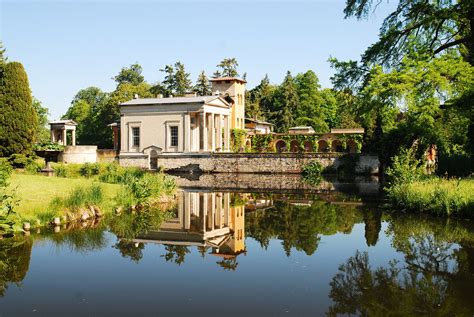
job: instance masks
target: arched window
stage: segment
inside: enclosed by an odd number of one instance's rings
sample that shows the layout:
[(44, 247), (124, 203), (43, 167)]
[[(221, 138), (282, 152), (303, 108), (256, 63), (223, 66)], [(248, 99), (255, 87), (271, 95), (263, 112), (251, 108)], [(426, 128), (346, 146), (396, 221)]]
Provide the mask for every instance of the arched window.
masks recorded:
[(328, 152), (329, 150), (328, 144), (327, 141), (323, 140), (319, 140), (318, 143), (318, 151), (321, 152)]
[(292, 140), (290, 144), (291, 153), (292, 152), (299, 152), (300, 150), (300, 145), (298, 141), (296, 140)]

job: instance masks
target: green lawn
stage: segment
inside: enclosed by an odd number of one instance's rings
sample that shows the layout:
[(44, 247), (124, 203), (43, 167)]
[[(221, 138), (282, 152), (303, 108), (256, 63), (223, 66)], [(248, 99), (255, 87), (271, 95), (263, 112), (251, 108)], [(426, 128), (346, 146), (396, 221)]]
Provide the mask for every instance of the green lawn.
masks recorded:
[[(15, 195), (19, 202), (19, 206), (15, 209), (22, 219), (29, 220), (33, 220), (41, 218), (41, 214), (49, 214), (54, 213), (61, 214), (61, 211), (55, 211), (51, 210), (50, 205), (52, 200), (57, 197), (64, 197), (74, 189), (80, 186), (88, 186), (94, 183), (95, 180), (83, 178), (72, 178), (50, 177), (39, 175), (33, 175), (13, 173), (10, 182), (9, 188), (15, 190)], [(105, 213), (111, 211), (113, 204), (113, 200), (121, 185), (100, 183), (103, 189), (104, 197), (104, 204), (103, 208)]]

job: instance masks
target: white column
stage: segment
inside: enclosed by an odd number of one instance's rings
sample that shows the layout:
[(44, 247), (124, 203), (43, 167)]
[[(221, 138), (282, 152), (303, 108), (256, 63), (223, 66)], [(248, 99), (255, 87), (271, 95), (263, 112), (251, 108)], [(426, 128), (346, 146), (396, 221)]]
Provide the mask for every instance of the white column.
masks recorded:
[(229, 116), (227, 115), (228, 116), (224, 116), (224, 131), (225, 129), (224, 136), (224, 150), (227, 152), (231, 151), (230, 150), (230, 127)]
[(229, 221), (230, 203), (230, 193), (225, 193), (224, 196), (224, 226), (228, 227), (229, 225)]
[(62, 132), (63, 144), (65, 147), (67, 144), (67, 131), (65, 128)]
[[(207, 151), (208, 145), (208, 140), (207, 121), (207, 115), (205, 112), (201, 114), (202, 118), (201, 123), (202, 121), (202, 134), (201, 134), (203, 138), (202, 142), (203, 146), (202, 150), (205, 151)], [(200, 142), (201, 144), (201, 141)]]
[(184, 152), (190, 152), (191, 146), (191, 131), (190, 118), (190, 114), (188, 113), (185, 114), (184, 129)]
[(215, 117), (217, 118), (216, 127), (216, 149), (220, 147), (220, 151), (222, 151), (222, 115), (219, 114)]
[(210, 128), (211, 147), (210, 150), (214, 152), (216, 147), (215, 146), (215, 117), (213, 113), (211, 113), (210, 116), (210, 125), (209, 130)]
[(72, 131), (72, 146), (75, 146), (76, 144), (76, 136), (75, 132), (77, 131), (73, 130)]
[(190, 228), (190, 222), (191, 206), (191, 202), (192, 196), (191, 198), (191, 193), (187, 192), (184, 192), (184, 229), (187, 230)]
[(51, 138), (51, 140), (54, 144), (56, 141), (55, 136), (56, 130), (51, 129), (50, 132)]

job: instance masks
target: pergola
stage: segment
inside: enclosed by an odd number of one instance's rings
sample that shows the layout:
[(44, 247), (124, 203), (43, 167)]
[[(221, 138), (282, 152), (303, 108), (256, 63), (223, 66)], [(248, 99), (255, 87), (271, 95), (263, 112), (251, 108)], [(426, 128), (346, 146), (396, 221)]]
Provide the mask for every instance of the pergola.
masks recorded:
[(52, 142), (61, 144), (65, 146), (67, 145), (67, 132), (71, 130), (71, 145), (74, 146), (76, 145), (76, 138), (75, 134), (77, 123), (72, 120), (67, 119), (65, 120), (58, 120), (49, 122), (50, 126), (51, 134), (51, 140)]

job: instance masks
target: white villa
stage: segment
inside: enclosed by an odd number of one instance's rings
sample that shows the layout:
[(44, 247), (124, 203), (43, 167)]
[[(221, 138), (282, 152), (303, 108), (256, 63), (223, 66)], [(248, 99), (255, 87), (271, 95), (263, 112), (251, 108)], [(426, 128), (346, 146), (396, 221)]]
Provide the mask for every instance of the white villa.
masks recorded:
[(244, 129), (245, 123), (245, 81), (239, 78), (227, 77), (211, 79), (213, 96), (197, 96), (193, 94), (189, 94), (183, 97), (155, 98), (137, 98), (120, 104), (120, 161), (128, 165), (156, 168), (156, 159), (157, 155), (189, 154), (230, 151), (230, 131), (234, 128)]

